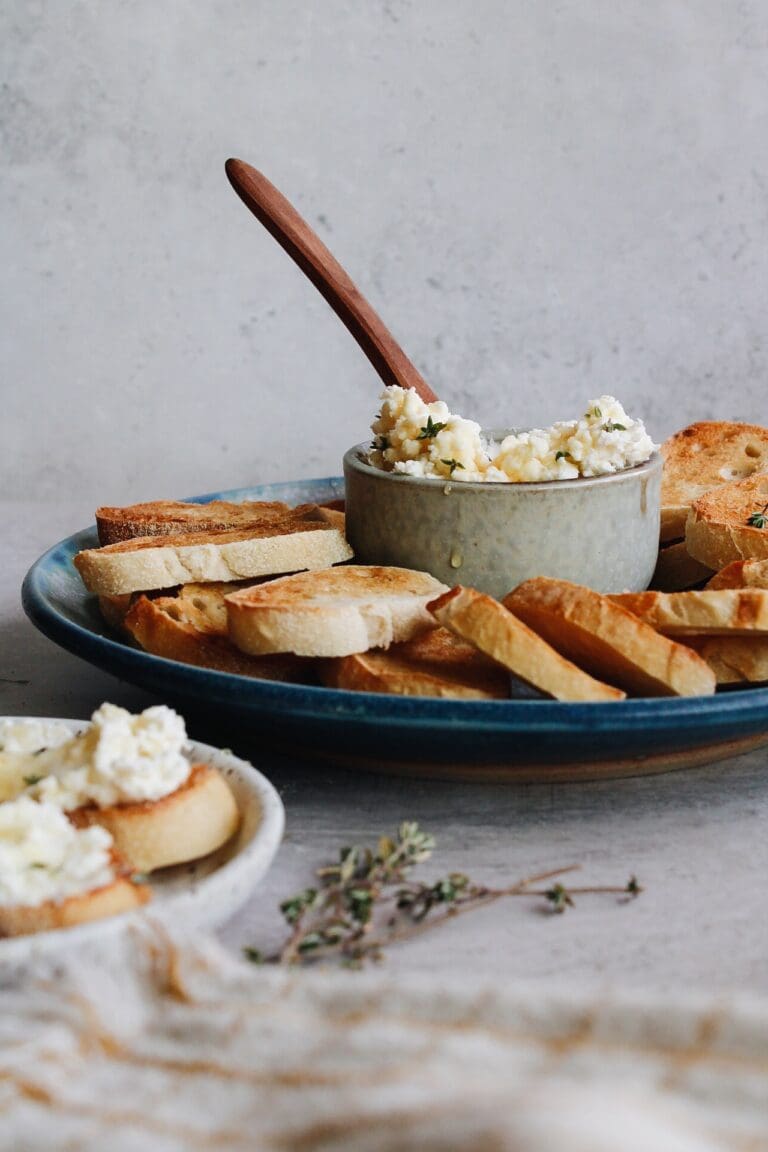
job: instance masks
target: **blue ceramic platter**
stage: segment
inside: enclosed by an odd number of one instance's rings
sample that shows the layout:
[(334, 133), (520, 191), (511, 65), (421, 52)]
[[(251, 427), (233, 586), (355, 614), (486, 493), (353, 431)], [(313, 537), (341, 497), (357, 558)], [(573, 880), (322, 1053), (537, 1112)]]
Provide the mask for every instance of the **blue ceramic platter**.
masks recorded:
[[(574, 704), (545, 700), (457, 701), (392, 696), (263, 681), (176, 663), (138, 650), (110, 635), (100, 616), (95, 599), (86, 592), (71, 560), (79, 550), (98, 545), (94, 526), (61, 541), (40, 558), (25, 577), (22, 593), (24, 608), (33, 623), (53, 641), (83, 659), (186, 710), (187, 719), (208, 713), (233, 724), (231, 744), (236, 748), (238, 735), (299, 757), (317, 758), (365, 769), (435, 777), (519, 781), (584, 779), (662, 771), (723, 759), (768, 742), (768, 688), (732, 691), (711, 697), (647, 699), (608, 703)], [(344, 497), (343, 478), (325, 478), (239, 489), (192, 498), (201, 502), (217, 499), (283, 500), (291, 504)]]

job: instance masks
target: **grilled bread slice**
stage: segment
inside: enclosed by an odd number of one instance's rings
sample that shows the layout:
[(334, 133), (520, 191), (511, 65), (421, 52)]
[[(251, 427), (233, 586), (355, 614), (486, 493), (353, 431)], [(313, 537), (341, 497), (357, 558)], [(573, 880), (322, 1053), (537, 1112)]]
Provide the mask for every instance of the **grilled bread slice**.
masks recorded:
[(715, 689), (715, 676), (705, 661), (690, 649), (667, 638), (612, 599), (587, 588), (566, 581), (539, 577), (524, 582), (505, 598), (504, 604), (564, 655), (591, 673), (640, 696), (693, 695), (711, 694)]
[(705, 633), (709, 635), (724, 634), (732, 636), (742, 634), (768, 633), (768, 591), (757, 589), (729, 589), (725, 590), (698, 590), (675, 593), (649, 592), (613, 595), (611, 599), (657, 630), (667, 635), (679, 635)]
[(495, 662), (487, 658), (472, 645), (461, 640), (447, 629), (438, 627), (425, 632), (410, 641), (392, 646), (387, 651), (373, 650), (322, 662), (319, 673), (321, 682), (329, 687), (360, 691), (451, 699), (499, 699), (508, 697), (510, 693), (508, 672)]
[(733, 561), (749, 559), (768, 559), (768, 474), (759, 474), (746, 479), (725, 485), (703, 496), (693, 503), (686, 524), (686, 545), (692, 556), (718, 571)]
[(288, 512), (288, 505), (282, 502), (247, 501), (240, 503), (225, 501), (212, 501), (207, 504), (162, 500), (123, 507), (100, 507), (95, 511), (99, 541), (103, 546), (138, 537), (206, 532), (252, 527)]
[(504, 606), (489, 596), (473, 589), (457, 586), (436, 599), (429, 606), (436, 619), (463, 639), (473, 644), (483, 653), (505, 667), (517, 677), (543, 693), (558, 700), (577, 701), (603, 701), (624, 699), (625, 692), (597, 680), (566, 659)]
[(188, 779), (175, 791), (157, 800), (116, 805), (104, 808), (90, 805), (68, 812), (70, 819), (77, 827), (86, 827), (96, 824), (106, 828), (112, 835), (116, 850), (131, 869), (143, 873), (206, 856), (227, 842), (239, 828), (240, 818), (236, 802), (228, 785), (220, 773), (210, 766), (198, 764), (193, 766)]
[(93, 890), (73, 895), (61, 901), (48, 901), (38, 906), (0, 906), (0, 937), (19, 936), (72, 927), (139, 908), (151, 899), (151, 892), (146, 885), (133, 882), (128, 874), (116, 875), (112, 883)]
[(84, 550), (75, 556), (74, 562), (88, 590), (102, 596), (113, 596), (131, 592), (168, 588), (192, 582), (237, 581), (266, 575), (327, 567), (351, 559), (352, 553), (341, 531), (328, 522), (324, 509), (311, 512), (292, 511), (254, 528), (152, 537), (141, 537), (95, 549)]
[(686, 521), (691, 504), (705, 493), (722, 485), (751, 476), (755, 473), (768, 472), (768, 428), (751, 424), (728, 422), (699, 422), (682, 429), (661, 445), (664, 464), (662, 485), (661, 540), (665, 542), (685, 537)]
[(284, 577), (234, 593), (226, 598), (230, 639), (244, 652), (255, 655), (285, 652), (314, 657), (340, 657), (405, 641), (436, 624), (425, 606), (447, 587), (428, 574), (403, 568), (372, 566), (347, 566)]
[(734, 561), (712, 577), (706, 586), (706, 590), (716, 590), (734, 588), (747, 588), (768, 589), (768, 560), (763, 561)]
[(684, 540), (664, 546), (659, 550), (657, 562), (650, 586), (653, 589), (666, 592), (683, 591), (703, 582), (712, 577), (712, 570), (693, 558), (688, 551)]
[[(268, 680), (292, 682), (311, 682), (314, 678), (311, 663), (295, 656), (283, 655), (256, 657), (243, 654), (228, 640), (224, 589), (232, 590), (235, 585), (190, 585), (182, 589), (178, 597), (148, 598), (140, 595), (125, 617), (124, 631), (146, 651), (164, 658), (228, 673)], [(193, 588), (206, 591), (191, 593)]]
[(768, 683), (768, 636), (685, 636), (684, 643), (691, 646), (710, 665), (716, 676), (718, 685), (731, 686), (748, 683), (753, 684)]

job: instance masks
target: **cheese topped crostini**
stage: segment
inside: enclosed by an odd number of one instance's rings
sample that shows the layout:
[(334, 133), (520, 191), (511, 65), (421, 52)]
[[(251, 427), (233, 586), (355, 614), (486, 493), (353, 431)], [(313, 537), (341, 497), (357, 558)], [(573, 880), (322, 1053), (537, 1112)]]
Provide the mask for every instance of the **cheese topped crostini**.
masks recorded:
[(12, 936), (71, 926), (139, 907), (150, 898), (149, 890), (133, 881), (115, 849), (111, 834), (103, 827), (76, 828), (60, 808), (24, 796), (0, 805), (0, 936)]
[[(5, 739), (0, 729), (0, 743), (6, 743), (2, 758), (6, 787), (63, 810), (77, 826), (102, 825), (112, 833), (117, 850), (132, 868), (144, 872), (206, 856), (227, 841), (238, 828), (239, 816), (235, 800), (222, 775), (207, 765), (193, 765), (184, 752), (187, 740), (183, 718), (166, 706), (154, 706), (136, 716), (107, 702), (93, 714), (91, 725), (79, 734), (53, 746), (47, 743), (47, 735), (41, 729), (35, 749), (34, 720), (25, 738)], [(20, 739), (26, 748), (15, 751)]]

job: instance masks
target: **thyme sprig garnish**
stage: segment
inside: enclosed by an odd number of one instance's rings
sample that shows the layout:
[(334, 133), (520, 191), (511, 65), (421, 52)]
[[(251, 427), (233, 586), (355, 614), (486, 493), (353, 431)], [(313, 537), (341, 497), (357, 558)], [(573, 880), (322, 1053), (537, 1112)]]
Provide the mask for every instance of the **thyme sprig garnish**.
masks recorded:
[(748, 519), (747, 524), (750, 526), (760, 529), (765, 529), (768, 525), (768, 502), (762, 510), (751, 514)]
[(449, 473), (451, 477), (456, 469), (465, 470), (465, 466), (455, 459), (441, 459), (441, 463), (449, 469)]
[(633, 875), (625, 885), (566, 887), (561, 878), (579, 869), (577, 864), (539, 872), (500, 889), (474, 883), (465, 873), (452, 872), (431, 883), (411, 878), (411, 870), (431, 857), (436, 841), (415, 822), (402, 822), (394, 837), (381, 836), (375, 849), (359, 846), (341, 848), (338, 862), (317, 869), (317, 883), (281, 903), (280, 910), (291, 931), (286, 942), (276, 953), (268, 954), (249, 946), (243, 953), (251, 962), (295, 965), (331, 959), (356, 967), (368, 960), (381, 960), (385, 947), (440, 925), (462, 913), (508, 897), (526, 897), (544, 901), (544, 907), (558, 915), (575, 905), (575, 897), (590, 894), (611, 894), (628, 901), (638, 896), (643, 889)]
[(431, 415), (429, 415), (426, 425), (422, 427), (416, 438), (418, 440), (422, 440), (434, 438), (441, 431), (447, 426), (447, 422), (433, 422)]
[(622, 431), (626, 431), (626, 425), (608, 420), (603, 426), (603, 430), (607, 432)]

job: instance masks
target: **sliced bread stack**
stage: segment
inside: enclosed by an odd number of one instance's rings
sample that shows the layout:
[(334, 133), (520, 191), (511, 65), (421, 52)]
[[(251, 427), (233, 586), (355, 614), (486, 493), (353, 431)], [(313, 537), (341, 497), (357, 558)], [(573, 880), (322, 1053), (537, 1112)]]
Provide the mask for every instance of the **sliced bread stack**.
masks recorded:
[(123, 508), (100, 507), (96, 514), (101, 547), (80, 552), (74, 562), (87, 588), (99, 596), (99, 606), (107, 624), (157, 656), (236, 674), (276, 680), (315, 680), (314, 672), (294, 656), (257, 659), (241, 652), (228, 640), (225, 594), (287, 572), (322, 569), (349, 560), (353, 554), (344, 537), (344, 508), (306, 504), (292, 509), (281, 502), (242, 502), (213, 501), (207, 504), (157, 501)]
[[(722, 564), (720, 551), (711, 540), (718, 514), (730, 502), (729, 492), (741, 482), (768, 472), (768, 428), (736, 422), (699, 422), (685, 428), (668, 439), (661, 448), (664, 461), (659, 559), (651, 584), (652, 589), (667, 592), (680, 591), (703, 585)], [(693, 532), (690, 521), (701, 499), (714, 500), (717, 513), (706, 517), (712, 524)], [(725, 525), (726, 531), (733, 517), (729, 512)]]
[[(668, 594), (655, 592), (619, 595), (611, 598), (649, 626), (689, 647), (708, 662), (715, 674), (719, 685), (755, 684), (768, 682), (768, 575), (758, 564), (751, 569), (745, 564), (715, 587), (717, 576), (705, 589)], [(745, 570), (756, 581), (763, 577), (764, 585), (735, 584)]]

